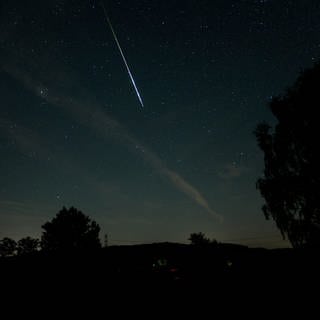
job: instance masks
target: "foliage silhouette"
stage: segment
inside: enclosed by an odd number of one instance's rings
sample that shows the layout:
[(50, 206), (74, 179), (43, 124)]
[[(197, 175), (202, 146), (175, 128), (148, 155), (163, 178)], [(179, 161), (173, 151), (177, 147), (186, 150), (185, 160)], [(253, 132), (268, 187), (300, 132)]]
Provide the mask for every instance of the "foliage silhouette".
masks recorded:
[(16, 241), (10, 238), (6, 237), (5, 237), (1, 240), (0, 241), (0, 257), (4, 257), (13, 256), (15, 253), (17, 248), (17, 244)]
[(26, 255), (31, 254), (38, 251), (40, 245), (40, 241), (38, 239), (32, 238), (28, 236), (19, 240), (17, 246), (17, 254), (20, 255)]
[(199, 233), (191, 233), (189, 238), (188, 240), (190, 241), (192, 245), (199, 246), (205, 246), (211, 244), (217, 244), (217, 241), (215, 240), (210, 240), (209, 238), (205, 237), (205, 234), (201, 232), (197, 232)]
[(320, 104), (320, 63), (316, 63), (312, 68), (302, 72), (292, 87), (288, 89), (285, 96), (272, 98), (269, 107), (278, 121), (273, 132), (267, 123), (262, 123), (257, 126), (255, 133), (258, 144), (264, 153), (264, 176), (257, 181), (257, 187), (265, 200), (263, 211), (267, 219), (274, 219), (284, 238), (288, 238), (294, 247), (320, 247), (320, 207), (319, 203), (320, 195), (320, 155), (317, 140), (319, 132), (318, 108)]
[(81, 251), (86, 251), (98, 249), (101, 247), (99, 236), (100, 228), (98, 224), (80, 211), (73, 207), (67, 209), (65, 207), (49, 222), (45, 223), (42, 227), (44, 230), (41, 239), (41, 246), (44, 251), (64, 252)]

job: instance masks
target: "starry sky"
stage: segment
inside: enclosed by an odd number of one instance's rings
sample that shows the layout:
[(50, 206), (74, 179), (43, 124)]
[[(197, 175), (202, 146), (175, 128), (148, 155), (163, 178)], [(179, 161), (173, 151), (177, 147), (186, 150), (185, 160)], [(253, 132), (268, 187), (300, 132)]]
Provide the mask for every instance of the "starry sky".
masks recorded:
[(320, 57), (320, 2), (315, 0), (110, 0), (105, 2), (108, 14), (144, 103), (141, 107), (99, 1), (91, 0), (2, 0), (0, 6), (0, 177), (0, 238), (7, 236), (17, 239), (26, 236), (40, 237), (41, 225), (53, 217), (64, 206), (75, 206), (100, 224), (102, 233), (108, 233), (110, 244), (168, 241), (187, 242), (190, 233), (202, 231), (210, 238), (253, 246), (286, 247), (289, 242), (283, 241), (273, 221), (266, 221), (261, 210), (263, 200), (254, 184), (263, 173), (263, 154), (257, 147), (253, 132), (256, 125), (262, 121), (275, 122), (267, 106), (272, 97), (283, 93), (294, 81), (302, 69), (309, 67)]

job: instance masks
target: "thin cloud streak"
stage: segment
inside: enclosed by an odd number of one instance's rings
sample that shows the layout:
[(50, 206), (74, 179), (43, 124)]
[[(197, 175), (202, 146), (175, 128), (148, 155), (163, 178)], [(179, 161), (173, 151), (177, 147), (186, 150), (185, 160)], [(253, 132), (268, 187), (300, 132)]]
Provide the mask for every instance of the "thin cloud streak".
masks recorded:
[(8, 119), (0, 118), (0, 134), (3, 133), (13, 141), (15, 149), (22, 154), (26, 156), (31, 156), (36, 159), (44, 161), (50, 160), (51, 163), (59, 163), (59, 167), (63, 167), (68, 172), (73, 172), (88, 186), (92, 186), (103, 199), (105, 199), (105, 195), (112, 192), (111, 188), (104, 183), (95, 178), (93, 175), (82, 166), (75, 162), (73, 158), (68, 156), (64, 153), (59, 152), (49, 147), (48, 143), (37, 133)]
[[(38, 77), (34, 71), (32, 75), (25, 70), (27, 68), (18, 68), (16, 64), (7, 60), (2, 65), (3, 70), (23, 84), (28, 89), (51, 104), (59, 107), (73, 117), (79, 123), (98, 133), (104, 139), (112, 139), (126, 146), (132, 152), (141, 157), (162, 176), (168, 179), (174, 187), (185, 194), (208, 212), (213, 217), (222, 222), (222, 216), (211, 209), (207, 201), (196, 188), (177, 173), (167, 168), (160, 158), (146, 147), (120, 123), (105, 113), (102, 107), (96, 102), (90, 99), (90, 95), (82, 90), (77, 90), (86, 94), (81, 100), (74, 97), (63, 93), (63, 89), (57, 90), (54, 86), (55, 83), (62, 83), (65, 79), (70, 85), (71, 81), (66, 78), (65, 73), (60, 73), (56, 67), (54, 73), (55, 77), (59, 77), (59, 74), (64, 74), (63, 79), (51, 79), (48, 70), (45, 72), (38, 72)], [(45, 93), (38, 88), (47, 88)]]

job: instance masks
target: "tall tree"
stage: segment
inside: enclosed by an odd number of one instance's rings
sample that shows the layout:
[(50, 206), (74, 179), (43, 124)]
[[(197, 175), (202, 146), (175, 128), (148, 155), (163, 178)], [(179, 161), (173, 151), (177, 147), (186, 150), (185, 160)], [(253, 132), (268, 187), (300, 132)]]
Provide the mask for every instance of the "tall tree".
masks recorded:
[(73, 207), (67, 209), (65, 207), (49, 222), (45, 223), (42, 227), (44, 229), (41, 240), (41, 246), (44, 251), (62, 251), (67, 252), (74, 251), (93, 250), (101, 247), (99, 236), (100, 228), (98, 224), (80, 211)]
[(288, 238), (294, 247), (320, 247), (320, 156), (318, 140), (320, 123), (318, 113), (320, 105), (320, 63), (316, 63), (313, 67), (302, 72), (294, 84), (289, 88), (284, 96), (279, 96), (272, 99), (269, 106), (278, 123), (273, 131), (270, 125), (262, 123), (257, 126), (255, 133), (258, 144), (264, 153), (264, 176), (257, 181), (257, 186), (265, 200), (263, 211), (267, 219), (274, 219), (283, 236)]

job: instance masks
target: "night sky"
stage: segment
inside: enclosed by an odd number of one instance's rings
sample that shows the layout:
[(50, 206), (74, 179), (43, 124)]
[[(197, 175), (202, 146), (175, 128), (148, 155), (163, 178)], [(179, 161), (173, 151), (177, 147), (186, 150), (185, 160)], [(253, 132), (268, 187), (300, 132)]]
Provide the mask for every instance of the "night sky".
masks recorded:
[(253, 132), (260, 121), (275, 122), (267, 106), (272, 96), (282, 94), (294, 81), (302, 69), (309, 67), (318, 59), (320, 51), (320, 1), (316, 0), (109, 0), (105, 5), (144, 104), (141, 106), (99, 1), (89, 0), (0, 0), (0, 19), (0, 238), (7, 236), (17, 239), (26, 236), (40, 237), (42, 224), (52, 218), (64, 206), (75, 206), (101, 224), (101, 236), (107, 232), (111, 244), (163, 241), (187, 242), (190, 233), (202, 231), (210, 238), (256, 246), (274, 247), (289, 246), (282, 238), (273, 221), (266, 221), (261, 210), (263, 200), (254, 184), (263, 173), (263, 153), (258, 149)]

